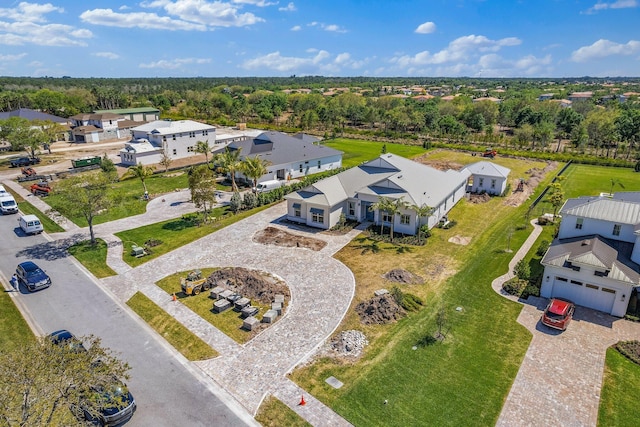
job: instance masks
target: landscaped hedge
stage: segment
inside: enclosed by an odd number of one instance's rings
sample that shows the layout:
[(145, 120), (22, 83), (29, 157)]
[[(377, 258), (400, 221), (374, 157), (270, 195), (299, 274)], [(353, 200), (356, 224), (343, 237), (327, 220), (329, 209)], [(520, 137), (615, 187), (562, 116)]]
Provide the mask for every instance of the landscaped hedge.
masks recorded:
[(620, 341), (614, 346), (616, 350), (629, 359), (635, 363), (640, 365), (640, 341), (636, 340), (630, 341)]

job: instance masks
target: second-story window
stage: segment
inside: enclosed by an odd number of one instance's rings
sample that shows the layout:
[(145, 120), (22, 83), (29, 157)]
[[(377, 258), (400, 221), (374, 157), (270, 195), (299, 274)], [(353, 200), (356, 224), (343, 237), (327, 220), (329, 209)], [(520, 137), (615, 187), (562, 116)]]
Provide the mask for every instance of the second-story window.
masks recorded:
[(620, 234), (621, 229), (621, 225), (619, 224), (614, 224), (613, 231), (613, 235), (615, 236), (619, 236)]
[(577, 218), (575, 228), (578, 229), (582, 229), (583, 225), (583, 218)]

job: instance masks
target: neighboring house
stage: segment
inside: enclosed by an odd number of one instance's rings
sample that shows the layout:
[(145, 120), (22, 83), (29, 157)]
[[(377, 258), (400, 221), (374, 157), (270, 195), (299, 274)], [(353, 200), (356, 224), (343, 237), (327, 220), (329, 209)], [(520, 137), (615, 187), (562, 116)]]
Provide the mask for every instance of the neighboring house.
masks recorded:
[(152, 107), (137, 107), (133, 108), (118, 109), (102, 110), (97, 110), (93, 112), (97, 114), (107, 113), (111, 113), (123, 116), (131, 121), (138, 122), (148, 122), (155, 121), (160, 119), (160, 110)]
[(538, 100), (541, 101), (551, 100), (556, 95), (553, 93), (547, 93), (539, 95)]
[[(282, 180), (301, 178), (308, 175), (340, 168), (342, 164), (342, 152), (322, 145), (317, 145), (318, 139), (309, 135), (301, 134), (290, 136), (284, 133), (270, 131), (261, 133), (254, 138), (248, 138), (230, 143), (227, 147), (231, 150), (240, 150), (240, 159), (257, 156), (269, 162), (268, 172), (260, 178), (258, 182), (277, 179)], [(241, 179), (242, 174), (238, 174)]]
[(593, 92), (589, 91), (585, 91), (587, 92), (575, 92), (570, 95), (567, 96), (568, 100), (575, 102), (587, 101), (591, 100), (593, 96)]
[(72, 140), (76, 142), (101, 142), (111, 140), (115, 140), (129, 137), (131, 128), (139, 123), (128, 120), (123, 116), (111, 113), (102, 113), (100, 114), (80, 114), (70, 117), (72, 130)]
[(502, 195), (506, 190), (510, 169), (488, 161), (481, 161), (465, 166), (462, 170), (469, 170), (470, 176), (467, 185), (467, 191), (474, 193), (481, 193), (485, 192), (492, 195)]
[[(465, 194), (466, 183), (469, 176), (469, 171), (441, 171), (393, 154), (383, 154), (378, 158), (315, 183), (299, 191), (287, 195), (287, 219), (314, 227), (328, 229), (337, 224), (341, 216), (361, 222), (368, 221), (388, 225), (393, 221), (395, 232), (414, 235), (420, 225), (427, 224), (432, 228)], [(433, 214), (427, 218), (416, 218), (415, 212), (408, 208), (392, 218), (383, 212), (371, 211), (371, 206), (379, 200), (381, 196), (396, 200), (401, 198), (406, 204), (419, 206), (426, 205), (433, 208)]]
[(59, 124), (63, 130), (57, 137), (57, 140), (62, 140), (67, 141), (71, 139), (70, 129), (71, 121), (70, 119), (60, 117), (34, 110), (23, 108), (7, 112), (0, 112), (0, 120), (4, 120), (13, 117), (18, 117), (33, 121), (45, 122), (48, 121)]
[(131, 128), (132, 138), (119, 153), (123, 165), (135, 165), (139, 163), (146, 165), (159, 163), (164, 155), (173, 160), (199, 155), (194, 149), (198, 141), (205, 141), (211, 149), (214, 145), (216, 137), (216, 128), (210, 125), (189, 120), (172, 121), (168, 120), (159, 120)]
[(580, 305), (598, 310), (620, 317), (625, 315), (632, 294), (640, 285), (640, 192), (615, 193), (614, 197), (584, 197), (567, 200), (560, 212), (562, 219), (557, 237), (541, 261), (545, 268), (541, 289), (541, 297), (561, 297), (571, 300)]

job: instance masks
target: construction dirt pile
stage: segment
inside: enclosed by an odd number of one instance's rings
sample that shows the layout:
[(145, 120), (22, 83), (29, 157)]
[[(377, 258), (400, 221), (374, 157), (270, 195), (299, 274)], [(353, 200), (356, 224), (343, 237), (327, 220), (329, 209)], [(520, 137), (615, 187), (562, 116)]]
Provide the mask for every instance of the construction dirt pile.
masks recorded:
[(360, 319), (363, 324), (385, 324), (394, 322), (406, 315), (406, 313), (404, 309), (398, 305), (392, 295), (388, 294), (377, 296), (367, 301), (359, 303), (356, 307), (356, 311), (359, 315)]
[(393, 282), (405, 284), (421, 284), (425, 282), (423, 278), (408, 271), (401, 269), (393, 269), (382, 276), (387, 280)]
[(558, 166), (557, 162), (548, 162), (546, 166), (542, 169), (538, 168), (531, 168), (524, 173), (528, 175), (528, 178), (524, 181), (521, 192), (517, 190), (520, 179), (518, 177), (511, 182), (512, 193), (505, 198), (504, 205), (516, 207), (528, 200), (539, 184), (546, 176), (550, 172), (556, 169)]
[(469, 202), (476, 204), (486, 203), (487, 202), (491, 200), (491, 196), (487, 193), (476, 194), (474, 193), (470, 193), (469, 196)]
[(327, 243), (321, 240), (303, 236), (296, 235), (275, 227), (268, 227), (263, 230), (257, 232), (253, 237), (253, 241), (263, 244), (280, 246), (285, 247), (300, 247), (318, 251), (325, 247)]
[(348, 330), (341, 332), (331, 339), (328, 343), (324, 345), (321, 351), (321, 356), (350, 359), (351, 360), (359, 358), (362, 354), (364, 349), (369, 343), (366, 337), (362, 332), (355, 330)]
[(219, 286), (233, 291), (245, 297), (259, 302), (263, 304), (269, 304), (274, 301), (275, 295), (280, 294), (285, 295), (285, 301), (290, 300), (290, 295), (288, 287), (283, 281), (267, 273), (248, 269), (240, 267), (227, 267), (213, 272), (207, 279), (212, 287)]

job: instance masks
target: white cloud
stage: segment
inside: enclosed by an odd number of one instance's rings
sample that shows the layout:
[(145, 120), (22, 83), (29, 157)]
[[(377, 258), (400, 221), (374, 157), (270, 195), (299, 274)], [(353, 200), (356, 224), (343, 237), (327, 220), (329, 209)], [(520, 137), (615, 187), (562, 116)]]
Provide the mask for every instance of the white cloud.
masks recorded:
[(586, 11), (587, 15), (588, 14), (594, 13), (601, 10), (613, 9), (634, 8), (638, 6), (638, 2), (635, 0), (618, 0), (610, 3), (602, 2), (597, 3)]
[(448, 47), (433, 54), (428, 51), (423, 51), (411, 56), (409, 55), (397, 56), (391, 59), (391, 62), (396, 63), (401, 67), (405, 68), (433, 64), (440, 64), (464, 61), (476, 56), (480, 53), (491, 52), (496, 52), (504, 47), (515, 46), (521, 43), (520, 39), (514, 37), (510, 37), (497, 40), (491, 40), (484, 36), (469, 35), (458, 38), (449, 43)]
[[(157, 0), (149, 2), (143, 2), (139, 4), (146, 8), (161, 8), (169, 15), (183, 21), (205, 25), (209, 27), (238, 27), (256, 24), (265, 20), (251, 13), (240, 13), (240, 7), (227, 2), (218, 1), (194, 0)], [(257, 6), (265, 6), (275, 4), (262, 1), (247, 0), (233, 2), (241, 4), (249, 4)]]
[(127, 10), (131, 9), (130, 7), (126, 5), (123, 5), (119, 7), (118, 10)]
[(260, 7), (264, 7), (278, 4), (278, 2), (270, 2), (262, 0), (232, 0), (233, 3), (240, 4), (248, 4)]
[(80, 16), (80, 19), (90, 24), (126, 28), (135, 28), (165, 30), (181, 30), (188, 31), (193, 30), (202, 31), (206, 30), (206, 26), (201, 24), (172, 19), (166, 16), (159, 16), (154, 13), (139, 12), (129, 13), (117, 13), (110, 9), (96, 9), (84, 11)]
[(318, 27), (326, 31), (332, 32), (345, 33), (348, 31), (335, 24), (325, 24), (314, 21), (306, 25), (312, 27)]
[(299, 31), (301, 30), (301, 26), (300, 25), (296, 25), (294, 26), (289, 30), (294, 31)]
[(436, 26), (435, 23), (431, 22), (426, 22), (422, 24), (421, 24), (416, 28), (415, 33), (422, 34), (428, 34), (432, 33), (436, 30)]
[(277, 10), (285, 12), (296, 11), (297, 9), (294, 3), (293, 2), (289, 2), (286, 7), (281, 7)]
[(64, 12), (63, 8), (56, 7), (49, 3), (45, 4), (36, 4), (24, 2), (20, 2), (16, 8), (0, 8), (0, 17), (4, 17), (14, 21), (29, 22), (47, 22), (43, 15), (56, 11), (60, 13)]
[(112, 52), (96, 52), (92, 54), (94, 56), (101, 57), (109, 59), (118, 59), (120, 56)]
[(16, 61), (21, 59), (27, 56), (27, 53), (19, 53), (21, 54), (17, 54), (11, 55), (13, 54), (4, 55), (0, 54), (0, 61)]
[(148, 63), (143, 63), (139, 64), (139, 68), (147, 68), (151, 69), (155, 68), (164, 69), (170, 69), (172, 70), (181, 68), (185, 65), (190, 64), (206, 64), (211, 62), (211, 59), (205, 58), (178, 58), (170, 60), (159, 60), (154, 62)]
[(631, 40), (625, 44), (616, 43), (605, 39), (601, 39), (588, 46), (583, 46), (573, 52), (570, 59), (576, 62), (585, 62), (590, 60), (603, 58), (608, 56), (617, 55), (634, 55), (640, 53), (640, 41), (635, 40)]
[(339, 73), (342, 68), (359, 68), (367, 62), (365, 61), (355, 61), (351, 59), (351, 54), (344, 52), (334, 57), (328, 51), (313, 49), (306, 49), (311, 55), (308, 57), (290, 57), (284, 56), (278, 51), (274, 52), (248, 60), (242, 64), (242, 68), (249, 70), (266, 70), (278, 72), (294, 72), (298, 74)]

